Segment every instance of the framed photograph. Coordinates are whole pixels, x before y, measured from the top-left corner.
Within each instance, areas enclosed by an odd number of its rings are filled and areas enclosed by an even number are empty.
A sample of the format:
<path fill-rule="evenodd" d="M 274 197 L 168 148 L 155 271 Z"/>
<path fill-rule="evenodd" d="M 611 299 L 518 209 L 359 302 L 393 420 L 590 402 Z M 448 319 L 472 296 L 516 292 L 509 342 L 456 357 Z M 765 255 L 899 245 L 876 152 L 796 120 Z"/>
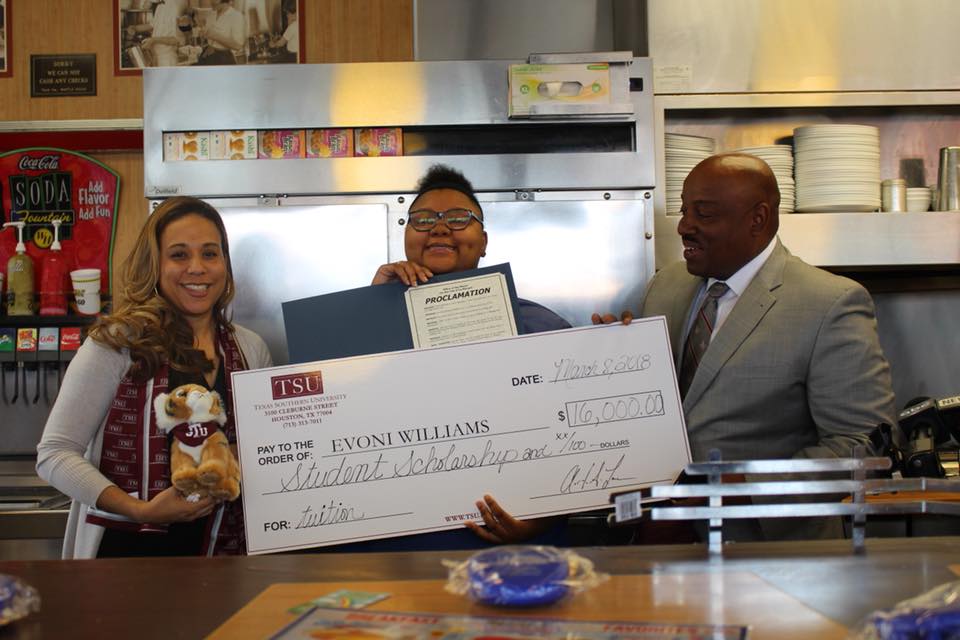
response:
<path fill-rule="evenodd" d="M 301 44 L 304 32 L 303 15 L 304 0 L 162 0 L 114 0 L 115 70 L 116 75 L 138 74 L 146 67 L 208 65 L 294 63 L 304 62 L 305 56 Z"/>
<path fill-rule="evenodd" d="M 12 64 L 11 59 L 12 53 L 11 30 L 11 6 L 12 0 L 0 0 L 0 77 L 8 77 L 12 75 Z"/>

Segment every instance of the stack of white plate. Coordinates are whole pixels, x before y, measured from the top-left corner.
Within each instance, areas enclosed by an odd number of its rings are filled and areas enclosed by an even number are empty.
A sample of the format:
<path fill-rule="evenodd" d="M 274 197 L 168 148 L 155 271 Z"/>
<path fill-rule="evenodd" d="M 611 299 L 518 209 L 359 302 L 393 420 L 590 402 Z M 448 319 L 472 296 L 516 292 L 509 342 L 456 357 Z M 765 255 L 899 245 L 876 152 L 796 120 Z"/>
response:
<path fill-rule="evenodd" d="M 791 145 L 784 145 L 769 145 L 746 147 L 736 150 L 736 152 L 749 154 L 764 160 L 770 167 L 774 174 L 777 181 L 781 197 L 779 213 L 789 213 L 794 211 L 795 201 L 794 164 L 793 149 Z"/>
<path fill-rule="evenodd" d="M 801 212 L 857 212 L 876 211 L 880 206 L 879 133 L 876 127 L 865 125 L 848 125 L 826 124 L 800 127 L 794 130 L 794 147 L 796 194 L 796 211 Z"/>
<path fill-rule="evenodd" d="M 700 162 L 713 154 L 715 147 L 715 139 L 698 136 L 672 133 L 665 133 L 665 167 L 666 173 L 665 180 L 666 214 L 676 214 L 680 212 L 683 182 L 691 170 Z"/>

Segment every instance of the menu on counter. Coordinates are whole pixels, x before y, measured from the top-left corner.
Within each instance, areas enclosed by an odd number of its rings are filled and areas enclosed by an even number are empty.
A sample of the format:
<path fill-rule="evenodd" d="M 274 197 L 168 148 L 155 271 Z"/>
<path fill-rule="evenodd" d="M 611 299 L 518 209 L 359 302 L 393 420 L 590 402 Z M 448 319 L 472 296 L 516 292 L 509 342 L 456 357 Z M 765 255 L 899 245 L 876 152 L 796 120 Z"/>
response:
<path fill-rule="evenodd" d="M 273 636 L 274 640 L 344 638 L 402 638 L 410 640 L 497 640 L 551 638 L 574 638 L 586 640 L 745 640 L 749 629 L 739 625 L 671 624 L 646 622 L 588 621 L 497 616 L 471 616 L 416 612 L 366 611 L 317 607 L 305 613 L 297 620 Z"/>

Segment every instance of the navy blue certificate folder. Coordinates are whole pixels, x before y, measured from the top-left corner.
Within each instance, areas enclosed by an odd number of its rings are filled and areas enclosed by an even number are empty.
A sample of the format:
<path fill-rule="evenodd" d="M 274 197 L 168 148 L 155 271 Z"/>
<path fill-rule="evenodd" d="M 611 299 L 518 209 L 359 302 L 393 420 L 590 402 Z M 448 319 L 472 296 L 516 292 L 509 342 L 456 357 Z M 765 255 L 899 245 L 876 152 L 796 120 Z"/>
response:
<path fill-rule="evenodd" d="M 329 359 L 402 350 L 414 348 L 404 294 L 408 287 L 398 282 L 348 290 L 285 302 L 282 306 L 290 363 L 294 364 Z M 472 270 L 435 276 L 428 283 L 442 282 L 499 272 L 504 274 L 516 321 L 520 322 L 517 296 L 509 264 L 505 263 Z"/>

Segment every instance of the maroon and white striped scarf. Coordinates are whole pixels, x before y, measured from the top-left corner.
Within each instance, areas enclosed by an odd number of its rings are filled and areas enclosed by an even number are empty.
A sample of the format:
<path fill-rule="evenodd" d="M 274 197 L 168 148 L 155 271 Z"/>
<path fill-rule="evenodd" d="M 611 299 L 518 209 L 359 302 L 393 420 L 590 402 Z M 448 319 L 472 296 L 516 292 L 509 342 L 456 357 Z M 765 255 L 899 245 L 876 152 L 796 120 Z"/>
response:
<path fill-rule="evenodd" d="M 100 472 L 122 490 L 143 500 L 149 500 L 170 486 L 170 454 L 167 434 L 159 429 L 152 409 L 155 398 L 169 388 L 169 367 L 165 362 L 154 375 L 151 395 L 147 397 L 148 381 L 136 382 L 128 373 L 120 383 L 106 419 L 100 458 Z M 245 537 L 241 499 L 221 505 L 221 513 L 214 512 L 214 517 L 209 518 L 203 549 L 210 549 L 211 537 L 215 536 L 213 555 L 236 555 L 245 553 Z M 232 407 L 232 372 L 246 370 L 247 364 L 232 331 L 221 326 L 217 335 L 217 346 L 222 356 L 226 389 L 225 407 L 227 420 L 222 429 L 231 443 L 237 442 Z M 166 532 L 166 525 L 144 524 L 110 518 L 88 513 L 87 522 L 106 527 L 141 532 Z M 219 520 L 219 527 L 213 528 Z"/>

